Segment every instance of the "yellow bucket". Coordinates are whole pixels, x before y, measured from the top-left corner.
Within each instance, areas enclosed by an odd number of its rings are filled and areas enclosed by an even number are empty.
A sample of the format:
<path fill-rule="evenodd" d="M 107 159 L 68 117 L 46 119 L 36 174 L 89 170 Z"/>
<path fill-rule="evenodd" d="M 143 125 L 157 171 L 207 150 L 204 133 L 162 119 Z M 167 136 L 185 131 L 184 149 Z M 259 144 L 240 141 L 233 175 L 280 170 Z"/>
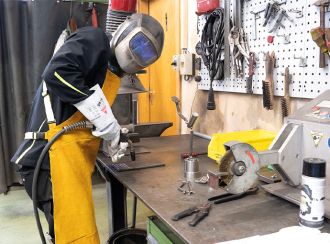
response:
<path fill-rule="evenodd" d="M 208 157 L 215 160 L 218 163 L 226 151 L 224 147 L 224 144 L 231 141 L 237 141 L 250 144 L 252 146 L 258 151 L 262 151 L 267 150 L 270 145 L 274 139 L 276 135 L 276 133 L 264 130 L 248 130 L 246 131 L 239 131 L 235 132 L 223 133 L 213 134 L 210 142 L 208 146 Z"/>

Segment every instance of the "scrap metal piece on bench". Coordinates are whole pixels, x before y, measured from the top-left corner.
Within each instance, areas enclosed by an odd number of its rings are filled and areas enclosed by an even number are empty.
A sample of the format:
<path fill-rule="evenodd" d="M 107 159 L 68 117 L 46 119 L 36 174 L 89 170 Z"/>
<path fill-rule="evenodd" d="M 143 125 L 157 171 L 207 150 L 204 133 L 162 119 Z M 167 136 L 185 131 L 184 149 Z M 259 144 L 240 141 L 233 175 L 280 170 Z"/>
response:
<path fill-rule="evenodd" d="M 173 124 L 172 122 L 156 122 L 154 123 L 142 123 L 134 125 L 133 124 L 133 129 L 134 133 L 138 133 L 140 138 L 157 137 L 159 137 L 164 131 L 174 125 Z"/>

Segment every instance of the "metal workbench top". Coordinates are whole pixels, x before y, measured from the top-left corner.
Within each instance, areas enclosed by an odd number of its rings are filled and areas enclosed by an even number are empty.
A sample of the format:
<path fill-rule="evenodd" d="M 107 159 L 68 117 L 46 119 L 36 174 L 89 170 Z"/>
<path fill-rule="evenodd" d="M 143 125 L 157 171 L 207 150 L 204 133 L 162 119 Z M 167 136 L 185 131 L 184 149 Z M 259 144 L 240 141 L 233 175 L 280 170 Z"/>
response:
<path fill-rule="evenodd" d="M 170 220 L 173 215 L 192 206 L 206 202 L 209 197 L 224 193 L 224 191 L 211 189 L 206 185 L 194 184 L 193 189 L 196 193 L 190 196 L 184 195 L 176 189 L 183 178 L 183 162 L 180 157 L 180 152 L 187 152 L 189 147 L 189 135 L 175 136 L 143 139 L 138 145 L 148 148 L 151 153 L 137 155 L 137 161 L 156 162 L 163 162 L 167 166 L 157 168 L 123 172 L 119 173 L 108 168 L 110 174 L 117 178 L 125 187 L 131 191 L 143 202 L 165 223 L 187 243 L 211 243 L 243 238 L 255 235 L 262 235 L 272 233 L 289 226 L 298 225 L 299 208 L 295 205 L 267 193 L 260 189 L 257 195 L 248 196 L 242 199 L 217 205 L 213 205 L 208 217 L 207 217 L 195 227 L 191 227 L 187 224 L 192 217 L 187 217 L 177 222 Z M 217 168 L 217 165 L 205 155 L 199 157 L 201 171 L 206 173 L 208 169 L 213 170 Z M 194 151 L 199 152 L 207 151 L 208 141 L 196 137 L 194 144 Z M 105 165 L 110 164 L 109 159 L 99 154 L 98 160 Z M 328 223 L 323 230 L 323 232 L 330 232 L 330 227 Z"/>

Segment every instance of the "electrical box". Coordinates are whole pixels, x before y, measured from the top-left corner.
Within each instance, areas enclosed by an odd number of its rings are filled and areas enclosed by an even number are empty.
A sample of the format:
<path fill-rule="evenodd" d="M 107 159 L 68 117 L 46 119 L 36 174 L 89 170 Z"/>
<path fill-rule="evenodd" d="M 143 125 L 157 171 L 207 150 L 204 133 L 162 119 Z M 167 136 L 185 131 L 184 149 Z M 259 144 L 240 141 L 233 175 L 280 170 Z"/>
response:
<path fill-rule="evenodd" d="M 172 67 L 177 71 L 179 71 L 180 75 L 185 76 L 194 76 L 195 74 L 195 54 L 187 52 L 186 49 L 184 49 L 182 54 L 177 55 L 173 56 Z"/>

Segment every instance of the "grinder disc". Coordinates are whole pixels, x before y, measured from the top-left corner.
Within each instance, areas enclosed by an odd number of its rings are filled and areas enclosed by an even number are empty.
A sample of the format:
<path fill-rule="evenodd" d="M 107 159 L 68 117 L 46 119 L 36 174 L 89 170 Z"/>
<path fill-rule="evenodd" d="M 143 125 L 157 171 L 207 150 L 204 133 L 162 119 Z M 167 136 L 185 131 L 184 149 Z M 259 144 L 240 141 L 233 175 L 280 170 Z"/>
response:
<path fill-rule="evenodd" d="M 251 145 L 244 143 L 236 143 L 227 151 L 220 162 L 219 168 L 220 172 L 220 186 L 224 188 L 228 192 L 233 194 L 237 194 L 245 192 L 256 185 L 258 181 L 258 177 L 257 173 L 260 168 L 259 157 L 257 152 Z"/>

